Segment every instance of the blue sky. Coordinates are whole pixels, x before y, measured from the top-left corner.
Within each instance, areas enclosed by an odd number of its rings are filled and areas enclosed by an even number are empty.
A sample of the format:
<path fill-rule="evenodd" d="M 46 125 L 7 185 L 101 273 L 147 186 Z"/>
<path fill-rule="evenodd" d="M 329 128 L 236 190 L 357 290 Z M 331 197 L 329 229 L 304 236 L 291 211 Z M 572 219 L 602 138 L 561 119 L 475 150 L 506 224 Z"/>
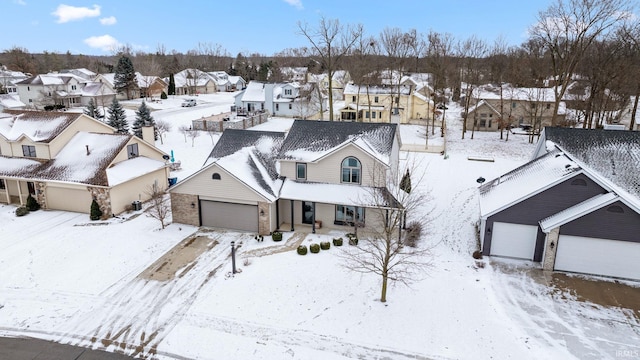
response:
<path fill-rule="evenodd" d="M 298 33 L 298 21 L 315 27 L 322 16 L 328 19 L 339 19 L 342 24 L 363 24 L 366 34 L 378 36 L 385 28 L 397 27 L 404 31 L 414 29 L 424 34 L 431 30 L 451 33 L 457 41 L 475 35 L 491 44 L 501 35 L 512 45 L 520 45 L 526 38 L 527 28 L 534 23 L 538 12 L 548 7 L 554 0 L 385 0 L 354 1 L 320 0 L 188 0 L 178 1 L 152 0 L 66 1 L 62 3 L 46 0 L 0 0 L 3 12 L 3 26 L 5 30 L 0 38 L 0 50 L 4 51 L 17 46 L 34 53 L 49 52 L 95 55 L 110 55 L 112 46 L 127 45 L 142 52 L 154 52 L 161 46 L 168 51 L 187 52 L 203 44 L 211 49 L 219 45 L 231 55 L 257 53 L 269 55 L 287 48 L 308 46 L 306 39 Z"/>

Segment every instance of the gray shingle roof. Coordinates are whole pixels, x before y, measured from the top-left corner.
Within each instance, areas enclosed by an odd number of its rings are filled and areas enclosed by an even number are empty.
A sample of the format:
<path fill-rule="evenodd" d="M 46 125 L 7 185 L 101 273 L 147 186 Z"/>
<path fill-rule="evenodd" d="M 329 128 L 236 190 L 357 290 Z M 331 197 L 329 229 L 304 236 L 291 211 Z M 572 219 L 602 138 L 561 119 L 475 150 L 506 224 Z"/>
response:
<path fill-rule="evenodd" d="M 376 151 L 382 155 L 389 156 L 391 153 L 397 129 L 397 124 L 380 123 L 343 122 L 333 121 L 335 122 L 303 120 L 295 120 L 286 138 L 283 143 L 278 157 L 281 159 L 295 159 L 291 154 L 299 150 L 304 150 L 310 152 L 323 152 L 334 148 L 348 141 L 355 140 L 359 138 L 363 140 Z"/>
<path fill-rule="evenodd" d="M 245 147 L 255 146 L 262 138 L 270 138 L 279 145 L 284 138 L 284 133 L 282 132 L 258 131 L 234 129 L 226 129 L 216 144 L 209 156 L 209 158 L 220 158 L 232 154 Z"/>
<path fill-rule="evenodd" d="M 640 132 L 630 131 L 577 129 L 567 128 L 545 127 L 544 132 L 544 140 L 551 141 L 568 153 L 575 159 L 623 189 L 636 197 L 640 197 Z"/>

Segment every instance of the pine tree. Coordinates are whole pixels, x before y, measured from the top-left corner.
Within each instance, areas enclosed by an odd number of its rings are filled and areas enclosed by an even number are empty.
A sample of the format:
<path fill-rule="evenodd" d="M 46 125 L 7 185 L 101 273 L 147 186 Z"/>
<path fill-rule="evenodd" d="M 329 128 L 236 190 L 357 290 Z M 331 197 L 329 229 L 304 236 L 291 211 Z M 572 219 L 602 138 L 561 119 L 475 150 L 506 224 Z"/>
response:
<path fill-rule="evenodd" d="M 142 138 L 142 126 L 154 126 L 154 140 L 158 139 L 157 133 L 155 129 L 155 122 L 153 118 L 150 113 L 149 109 L 143 100 L 141 104 L 136 113 L 136 119 L 132 125 L 132 130 L 135 136 Z"/>
<path fill-rule="evenodd" d="M 115 69 L 114 80 L 114 88 L 118 91 L 126 91 L 127 99 L 132 99 L 131 92 L 136 86 L 136 76 L 135 72 L 134 67 L 129 57 L 124 55 L 120 57 Z"/>
<path fill-rule="evenodd" d="M 99 120 L 103 120 L 104 116 L 101 111 L 99 107 L 95 106 L 93 99 L 90 99 L 88 104 L 84 110 L 84 114 L 85 114 L 95 119 Z"/>
<path fill-rule="evenodd" d="M 169 77 L 168 94 L 169 95 L 175 95 L 175 80 L 174 75 L 172 72 Z"/>
<path fill-rule="evenodd" d="M 114 96 L 112 103 L 107 110 L 108 114 L 108 124 L 116 129 L 118 133 L 125 134 L 129 133 L 128 125 L 125 114 L 124 108 L 120 104 Z"/>
<path fill-rule="evenodd" d="M 407 169 L 400 182 L 400 189 L 404 191 L 408 194 L 411 192 L 411 180 L 410 176 L 409 169 Z"/>
<path fill-rule="evenodd" d="M 103 213 L 100 209 L 99 205 L 95 199 L 94 199 L 91 204 L 90 213 L 90 219 L 93 220 L 98 220 L 102 217 Z"/>

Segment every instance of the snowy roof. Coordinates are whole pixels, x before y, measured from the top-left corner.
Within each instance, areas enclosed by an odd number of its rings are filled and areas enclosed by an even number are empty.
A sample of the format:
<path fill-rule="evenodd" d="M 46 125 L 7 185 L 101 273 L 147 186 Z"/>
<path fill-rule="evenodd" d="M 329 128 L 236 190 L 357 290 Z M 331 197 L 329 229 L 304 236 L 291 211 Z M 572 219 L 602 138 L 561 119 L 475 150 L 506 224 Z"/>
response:
<path fill-rule="evenodd" d="M 49 161 L 36 171 L 34 177 L 51 180 L 73 182 L 102 186 L 109 186 L 106 168 L 130 139 L 131 135 L 77 132 L 61 150 L 54 159 Z M 87 152 L 87 145 L 90 150 Z"/>
<path fill-rule="evenodd" d="M 18 95 L 10 94 L 0 94 L 0 105 L 5 108 L 11 109 L 12 108 L 21 108 L 26 106 L 22 101 L 21 102 Z"/>
<path fill-rule="evenodd" d="M 254 81 L 250 81 L 243 93 L 242 98 L 241 96 L 242 101 L 247 102 L 261 102 L 265 100 L 265 95 L 264 86 L 265 84 L 258 82 Z"/>
<path fill-rule="evenodd" d="M 599 194 L 591 198 L 555 214 L 540 221 L 540 224 L 542 231 L 547 232 L 559 226 L 561 226 L 569 222 L 614 202 L 619 200 L 619 196 L 614 193 L 609 192 L 604 194 Z"/>
<path fill-rule="evenodd" d="M 106 169 L 106 174 L 109 187 L 110 186 L 114 186 L 157 170 L 166 166 L 165 162 L 145 157 L 139 156 L 118 163 L 113 166 Z"/>
<path fill-rule="evenodd" d="M 371 106 L 363 105 L 352 103 L 351 103 L 347 105 L 347 109 L 348 108 L 352 110 L 369 110 L 369 109 L 373 110 L 377 110 L 382 111 L 380 110 L 385 110 L 385 107 L 383 106 Z"/>
<path fill-rule="evenodd" d="M 49 112 L 18 110 L 10 110 L 6 113 L 17 115 L 13 117 L 0 118 L 0 134 L 11 141 L 17 140 L 23 136 L 27 137 L 33 141 L 40 142 L 49 142 L 62 132 L 65 128 L 80 116 L 82 115 L 78 113 Z"/>
<path fill-rule="evenodd" d="M 82 91 L 82 96 L 96 96 L 115 95 L 115 92 L 109 89 L 104 83 L 98 82 L 88 82 L 83 86 Z"/>
<path fill-rule="evenodd" d="M 185 69 L 175 74 L 174 75 L 174 80 L 177 87 L 198 86 L 205 86 L 209 82 L 216 82 L 213 76 L 203 71 L 196 69 Z"/>
<path fill-rule="evenodd" d="M 281 180 L 272 176 L 272 171 L 266 167 L 273 164 L 265 164 L 264 160 L 260 157 L 260 154 L 250 147 L 246 147 L 234 153 L 217 160 L 215 164 L 225 170 L 269 201 L 273 201 L 277 200 Z"/>
<path fill-rule="evenodd" d="M 39 161 L 27 158 L 20 158 L 0 156 L 0 176 L 20 177 L 24 177 L 36 170 L 41 164 Z"/>
<path fill-rule="evenodd" d="M 549 127 L 544 128 L 540 141 L 551 141 L 572 157 L 582 165 L 599 174 L 611 182 L 640 200 L 640 181 L 638 181 L 640 164 L 640 132 L 630 131 L 584 129 Z"/>
<path fill-rule="evenodd" d="M 406 85 L 395 86 L 387 85 L 378 86 L 378 85 L 367 86 L 361 85 L 363 86 L 352 84 L 345 85 L 344 94 L 355 95 L 360 94 L 360 96 L 365 96 L 366 94 L 379 95 L 379 94 L 388 95 L 392 93 L 394 94 L 409 95 L 411 92 L 411 87 Z"/>
<path fill-rule="evenodd" d="M 136 79 L 138 87 L 142 88 L 146 88 L 153 84 L 153 83 L 157 81 L 161 81 L 164 82 L 164 80 L 163 80 L 157 76 L 147 75 L 142 75 L 141 73 L 137 72 L 136 73 Z"/>
<path fill-rule="evenodd" d="M 289 179 L 285 179 L 280 192 L 280 198 L 283 199 L 315 202 L 340 205 L 370 207 L 398 207 L 398 202 L 383 188 L 377 188 L 348 184 L 337 184 L 304 182 L 300 182 Z M 385 204 L 381 204 L 381 199 L 389 197 Z"/>
<path fill-rule="evenodd" d="M 499 211 L 536 194 L 577 174 L 582 169 L 561 151 L 556 149 L 509 172 L 480 186 L 480 204 L 481 216 L 485 218 Z"/>
<path fill-rule="evenodd" d="M 281 159 L 313 162 L 338 148 L 350 143 L 354 144 L 384 163 L 388 165 L 398 125 L 383 123 L 335 122 L 304 120 L 295 120 L 288 134 L 283 143 L 278 157 Z"/>
<path fill-rule="evenodd" d="M 499 115 L 500 114 L 498 110 L 497 110 L 490 104 L 484 100 L 480 100 L 477 104 L 470 107 L 469 110 L 469 114 L 473 113 L 475 111 L 479 108 L 483 106 L 487 106 L 490 110 Z"/>
<path fill-rule="evenodd" d="M 254 146 L 260 149 L 264 149 L 263 153 L 271 152 L 279 147 L 284 137 L 284 132 L 260 131 L 256 131 L 240 129 L 226 129 L 209 155 L 209 159 L 216 159 L 224 157 L 234 153 L 243 148 Z"/>

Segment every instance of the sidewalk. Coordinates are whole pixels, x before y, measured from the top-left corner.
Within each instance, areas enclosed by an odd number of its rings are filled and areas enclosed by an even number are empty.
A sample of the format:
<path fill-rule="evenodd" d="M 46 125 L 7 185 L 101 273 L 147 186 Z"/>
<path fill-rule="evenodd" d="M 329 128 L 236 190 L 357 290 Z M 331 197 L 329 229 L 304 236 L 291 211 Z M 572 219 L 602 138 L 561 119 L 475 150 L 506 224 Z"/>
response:
<path fill-rule="evenodd" d="M 0 359 L 23 360 L 125 360 L 134 358 L 120 354 L 107 352 L 68 345 L 60 344 L 43 340 L 30 338 L 0 338 Z"/>

